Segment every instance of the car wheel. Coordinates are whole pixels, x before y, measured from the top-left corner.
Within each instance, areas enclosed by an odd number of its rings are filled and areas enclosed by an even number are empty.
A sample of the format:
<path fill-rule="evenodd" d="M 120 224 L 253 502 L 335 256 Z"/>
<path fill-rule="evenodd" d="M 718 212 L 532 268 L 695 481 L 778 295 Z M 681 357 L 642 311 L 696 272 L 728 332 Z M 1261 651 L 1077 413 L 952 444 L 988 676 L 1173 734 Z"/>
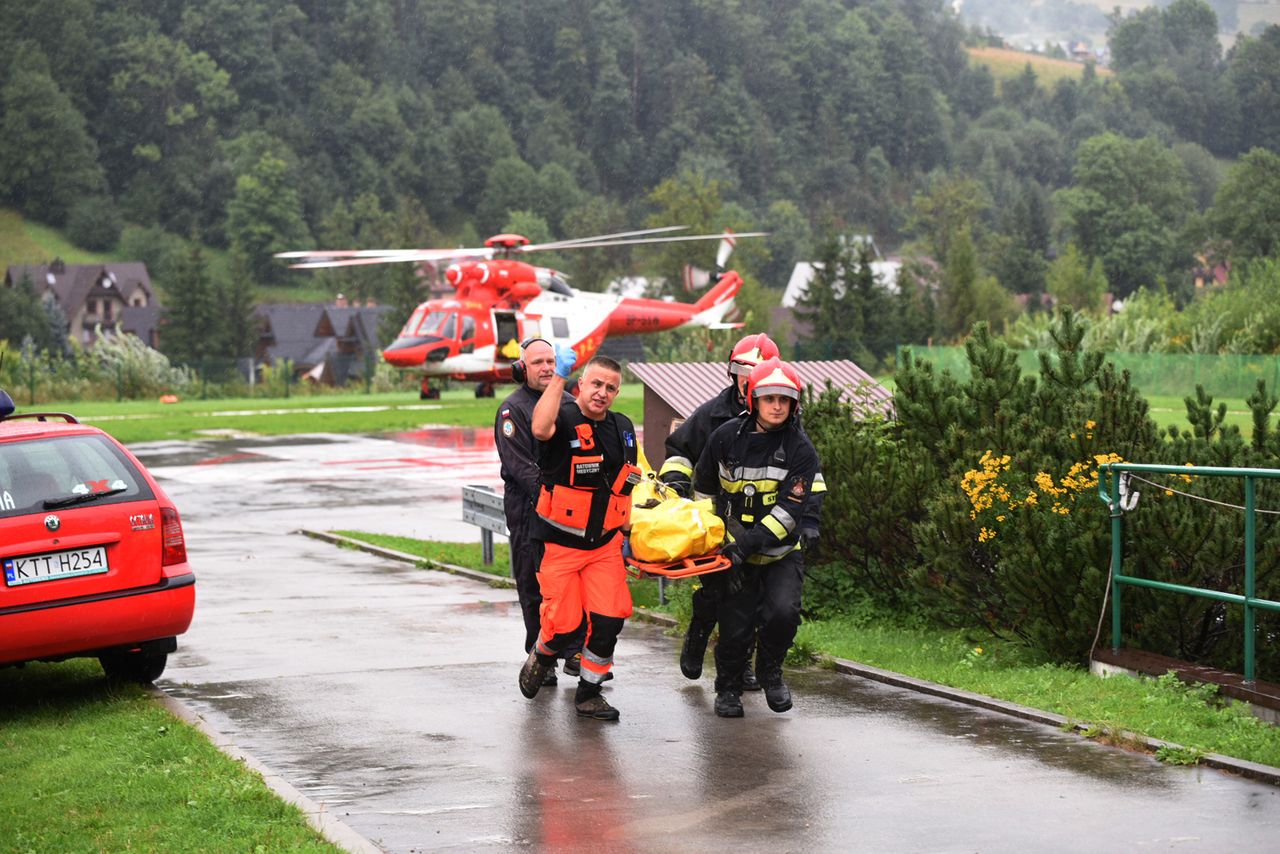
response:
<path fill-rule="evenodd" d="M 99 660 L 108 678 L 145 684 L 152 683 L 162 675 L 167 663 L 167 653 L 159 652 L 116 652 L 99 655 Z"/>

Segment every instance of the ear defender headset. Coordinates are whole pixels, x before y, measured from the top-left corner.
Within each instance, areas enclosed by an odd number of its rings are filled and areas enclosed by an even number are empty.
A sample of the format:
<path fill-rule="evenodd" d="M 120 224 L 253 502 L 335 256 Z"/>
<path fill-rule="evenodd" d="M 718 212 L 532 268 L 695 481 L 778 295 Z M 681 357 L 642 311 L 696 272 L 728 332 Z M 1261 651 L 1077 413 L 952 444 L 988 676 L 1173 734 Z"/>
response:
<path fill-rule="evenodd" d="M 517 383 L 524 384 L 527 379 L 527 366 L 526 365 L 523 356 L 511 364 L 512 379 Z M 540 336 L 531 336 L 519 344 L 523 355 L 524 350 L 533 343 L 540 341 L 554 347 L 550 342 Z"/>

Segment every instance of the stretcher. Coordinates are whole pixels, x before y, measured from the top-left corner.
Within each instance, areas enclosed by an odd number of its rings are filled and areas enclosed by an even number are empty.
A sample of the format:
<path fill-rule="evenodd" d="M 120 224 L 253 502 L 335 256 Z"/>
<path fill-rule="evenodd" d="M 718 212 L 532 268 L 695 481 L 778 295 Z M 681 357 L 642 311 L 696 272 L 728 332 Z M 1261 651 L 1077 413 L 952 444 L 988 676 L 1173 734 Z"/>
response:
<path fill-rule="evenodd" d="M 671 578 L 683 578 L 717 572 L 731 568 L 731 561 L 717 552 L 713 552 L 701 556 L 684 558 L 679 560 L 664 563 L 646 562 L 632 556 L 623 557 L 629 575 L 637 579 L 647 576 Z"/>

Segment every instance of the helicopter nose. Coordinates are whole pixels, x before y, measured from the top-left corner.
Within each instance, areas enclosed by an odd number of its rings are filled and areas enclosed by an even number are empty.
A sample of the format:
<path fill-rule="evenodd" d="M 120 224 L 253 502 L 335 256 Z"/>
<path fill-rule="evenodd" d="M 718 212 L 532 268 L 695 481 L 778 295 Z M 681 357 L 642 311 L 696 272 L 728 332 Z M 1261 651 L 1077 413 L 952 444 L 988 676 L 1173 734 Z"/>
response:
<path fill-rule="evenodd" d="M 410 367 L 423 364 L 428 361 L 435 362 L 443 361 L 448 355 L 448 347 L 444 339 L 434 335 L 426 336 L 411 336 L 398 338 L 384 349 L 383 354 L 386 361 L 399 367 Z"/>

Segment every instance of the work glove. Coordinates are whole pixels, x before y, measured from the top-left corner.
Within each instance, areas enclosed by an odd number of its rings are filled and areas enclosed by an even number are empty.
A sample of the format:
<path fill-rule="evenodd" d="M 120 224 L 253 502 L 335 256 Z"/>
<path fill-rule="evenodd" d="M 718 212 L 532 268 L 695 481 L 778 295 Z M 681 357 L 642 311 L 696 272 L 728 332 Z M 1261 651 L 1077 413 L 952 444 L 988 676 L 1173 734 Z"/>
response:
<path fill-rule="evenodd" d="M 555 344 L 555 373 L 562 378 L 567 380 L 570 376 L 576 363 L 577 357 L 576 353 L 572 348 L 559 344 Z"/>
<path fill-rule="evenodd" d="M 745 563 L 745 559 L 739 546 L 735 543 L 730 543 L 721 548 L 721 554 L 730 560 L 732 566 L 726 573 L 725 590 L 727 595 L 731 597 L 739 594 L 743 589 L 747 579 L 748 567 Z"/>
<path fill-rule="evenodd" d="M 629 534 L 624 534 L 622 542 L 621 553 L 624 559 L 633 557 L 633 554 L 631 548 Z"/>
<path fill-rule="evenodd" d="M 821 534 L 817 528 L 810 527 L 806 527 L 801 530 L 800 537 L 800 543 L 803 551 L 810 551 L 816 549 Z"/>

